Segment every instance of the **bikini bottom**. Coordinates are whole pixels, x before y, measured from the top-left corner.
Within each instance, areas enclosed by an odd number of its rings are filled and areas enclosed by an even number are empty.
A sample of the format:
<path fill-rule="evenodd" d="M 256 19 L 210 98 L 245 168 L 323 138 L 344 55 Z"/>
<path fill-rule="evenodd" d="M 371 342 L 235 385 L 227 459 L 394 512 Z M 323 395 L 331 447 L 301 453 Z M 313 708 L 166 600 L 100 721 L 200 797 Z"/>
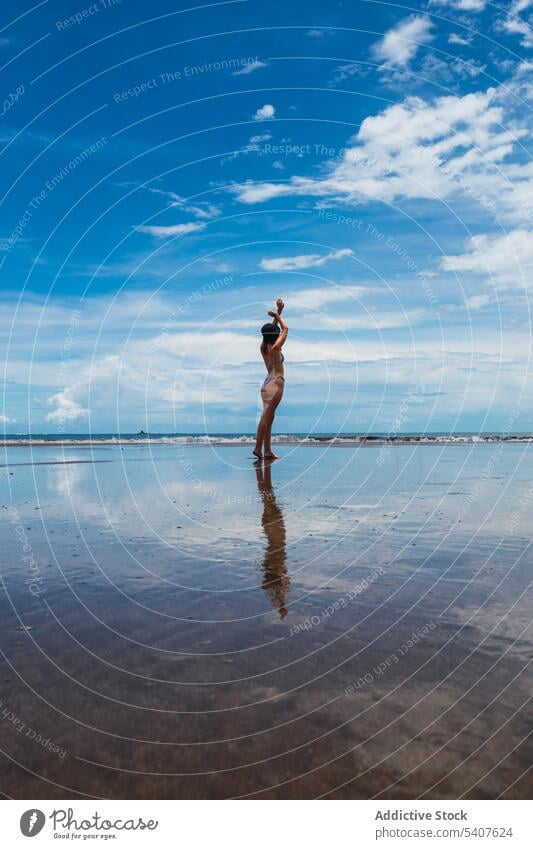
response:
<path fill-rule="evenodd" d="M 261 387 L 261 398 L 264 403 L 269 403 L 278 395 L 280 387 L 283 388 L 285 380 L 280 376 L 279 376 L 268 379 Z"/>

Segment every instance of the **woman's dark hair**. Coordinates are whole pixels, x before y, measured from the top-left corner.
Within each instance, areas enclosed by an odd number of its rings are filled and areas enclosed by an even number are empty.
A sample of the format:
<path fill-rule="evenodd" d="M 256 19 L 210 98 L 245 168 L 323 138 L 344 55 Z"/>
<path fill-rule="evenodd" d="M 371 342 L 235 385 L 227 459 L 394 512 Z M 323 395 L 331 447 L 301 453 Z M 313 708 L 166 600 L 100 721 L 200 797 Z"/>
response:
<path fill-rule="evenodd" d="M 262 326 L 261 331 L 263 338 L 263 346 L 266 346 L 266 344 L 274 344 L 278 338 L 280 334 L 280 329 L 275 325 L 271 323 L 268 323 Z"/>

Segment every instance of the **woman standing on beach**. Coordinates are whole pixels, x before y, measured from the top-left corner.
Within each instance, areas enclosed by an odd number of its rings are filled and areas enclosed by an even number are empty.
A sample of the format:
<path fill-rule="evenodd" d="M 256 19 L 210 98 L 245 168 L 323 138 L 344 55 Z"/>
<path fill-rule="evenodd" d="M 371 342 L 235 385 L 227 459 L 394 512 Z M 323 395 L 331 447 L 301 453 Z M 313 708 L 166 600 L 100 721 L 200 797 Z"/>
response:
<path fill-rule="evenodd" d="M 268 315 L 273 318 L 273 322 L 264 325 L 261 329 L 263 339 L 260 349 L 267 371 L 267 376 L 261 388 L 261 396 L 263 403 L 263 412 L 258 426 L 255 447 L 252 453 L 259 459 L 278 459 L 278 455 L 273 453 L 271 447 L 271 432 L 276 410 L 282 398 L 284 390 L 284 358 L 281 350 L 287 338 L 288 328 L 281 316 L 285 303 L 279 298 L 276 303 L 277 311 L 269 311 Z"/>

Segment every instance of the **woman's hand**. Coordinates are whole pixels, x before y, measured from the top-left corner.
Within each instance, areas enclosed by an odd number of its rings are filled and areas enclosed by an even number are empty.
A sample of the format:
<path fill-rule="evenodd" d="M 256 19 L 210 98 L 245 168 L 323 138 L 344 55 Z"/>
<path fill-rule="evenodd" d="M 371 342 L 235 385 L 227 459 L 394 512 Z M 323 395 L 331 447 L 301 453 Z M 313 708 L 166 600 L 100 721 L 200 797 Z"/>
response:
<path fill-rule="evenodd" d="M 273 318 L 279 320 L 280 317 L 278 312 L 276 312 L 272 310 L 270 310 L 269 312 L 268 310 L 268 315 Z"/>
<path fill-rule="evenodd" d="M 281 313 L 285 306 L 283 300 L 280 298 L 278 298 L 276 302 L 276 305 L 278 314 L 282 314 Z"/>

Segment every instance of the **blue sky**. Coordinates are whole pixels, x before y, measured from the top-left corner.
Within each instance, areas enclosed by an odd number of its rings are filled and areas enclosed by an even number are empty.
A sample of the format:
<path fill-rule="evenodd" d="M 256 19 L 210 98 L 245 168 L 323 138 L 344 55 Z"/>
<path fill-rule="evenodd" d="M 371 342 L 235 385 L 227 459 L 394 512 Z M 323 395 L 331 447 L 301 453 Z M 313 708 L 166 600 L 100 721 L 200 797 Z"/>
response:
<path fill-rule="evenodd" d="M 193 5 L 166 1 L 23 2 L 2 5 L 0 43 L 4 103 L 0 128 L 2 196 L 0 247 L 4 362 L 2 419 L 6 432 L 167 431 L 248 432 L 255 427 L 264 368 L 258 353 L 258 330 L 278 295 L 285 299 L 288 326 L 286 394 L 276 424 L 277 432 L 460 430 L 533 430 L 530 299 L 533 258 L 533 166 L 530 159 L 532 0 L 500 5 L 478 0 L 436 0 L 411 6 L 377 2 L 233 2 Z"/>

